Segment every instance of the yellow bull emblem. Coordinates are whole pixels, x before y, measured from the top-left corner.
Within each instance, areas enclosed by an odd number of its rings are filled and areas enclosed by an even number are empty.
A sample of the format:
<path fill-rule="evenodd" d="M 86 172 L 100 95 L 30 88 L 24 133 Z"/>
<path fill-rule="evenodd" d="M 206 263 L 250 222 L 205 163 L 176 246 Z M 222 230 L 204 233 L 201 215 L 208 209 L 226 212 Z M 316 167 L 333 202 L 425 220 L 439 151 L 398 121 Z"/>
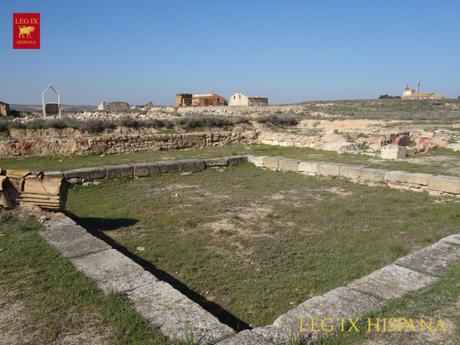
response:
<path fill-rule="evenodd" d="M 26 38 L 31 39 L 31 33 L 35 31 L 35 26 L 20 26 L 19 29 L 19 38 Z"/>

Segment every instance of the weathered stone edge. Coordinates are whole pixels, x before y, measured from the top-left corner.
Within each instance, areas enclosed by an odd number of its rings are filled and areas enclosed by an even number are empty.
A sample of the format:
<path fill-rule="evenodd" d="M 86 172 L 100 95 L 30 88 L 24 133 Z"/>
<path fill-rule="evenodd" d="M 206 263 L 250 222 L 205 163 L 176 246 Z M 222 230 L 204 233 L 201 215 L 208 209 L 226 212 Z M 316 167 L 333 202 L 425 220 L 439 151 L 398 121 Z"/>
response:
<path fill-rule="evenodd" d="M 235 166 L 248 162 L 248 156 L 240 155 L 242 156 L 234 156 L 200 159 L 164 160 L 126 164 L 74 169 L 68 170 L 63 172 L 59 171 L 45 172 L 45 176 L 61 176 L 65 177 L 66 181 L 71 184 L 75 184 L 94 183 L 126 177 L 128 178 L 139 177 L 143 177 L 157 173 L 186 172 L 197 172 L 209 168 Z"/>
<path fill-rule="evenodd" d="M 249 155 L 247 160 L 258 167 L 280 171 L 292 171 L 311 176 L 321 176 L 325 177 L 346 179 L 352 182 L 370 185 L 385 185 L 392 188 L 416 191 L 426 191 L 432 194 L 436 194 L 460 196 L 460 177 L 428 174 L 424 173 L 413 173 L 402 171 L 395 171 L 373 168 L 357 165 L 350 165 L 338 163 L 315 161 L 303 161 L 289 158 L 273 156 L 253 156 Z"/>
<path fill-rule="evenodd" d="M 341 305 L 340 317 L 355 318 L 359 317 L 378 308 L 384 301 L 403 296 L 407 293 L 420 289 L 434 282 L 438 277 L 425 272 L 421 272 L 399 264 L 400 261 L 413 256 L 422 251 L 438 246 L 449 246 L 452 251 L 449 255 L 450 263 L 460 259 L 460 234 L 454 234 L 443 238 L 433 245 L 409 254 L 386 266 L 351 282 L 344 287 L 339 287 L 321 295 L 310 298 L 298 306 L 279 316 L 272 325 L 257 328 L 239 333 L 218 343 L 217 345 L 255 345 L 259 344 L 270 345 L 288 343 L 291 336 L 297 337 L 307 343 L 314 341 L 323 336 L 327 336 L 329 334 L 318 334 L 304 333 L 300 334 L 298 325 L 293 326 L 291 322 L 299 317 L 306 317 L 313 316 L 317 317 L 326 316 L 332 317 L 328 311 L 331 306 Z M 350 295 L 358 297 L 358 307 L 354 306 L 347 299 Z M 432 264 L 437 266 L 439 259 L 433 252 Z M 395 290 L 391 291 L 391 282 L 394 282 Z M 443 270 L 447 269 L 449 265 L 444 265 Z M 422 258 L 427 260 L 427 253 Z M 399 277 L 406 281 L 397 280 Z M 312 306 L 317 306 L 316 311 Z M 388 290 L 391 294 L 387 295 Z"/>
<path fill-rule="evenodd" d="M 115 292 L 123 294 L 132 302 L 136 311 L 147 319 L 153 328 L 157 329 L 167 336 L 174 339 L 183 340 L 185 335 L 189 331 L 207 343 L 213 344 L 229 337 L 236 333 L 233 329 L 222 323 L 214 316 L 167 283 L 159 279 L 126 256 L 91 234 L 68 217 L 61 213 L 54 213 L 50 219 L 44 222 L 44 230 L 39 232 L 39 235 L 61 254 L 69 260 L 77 269 L 96 282 L 97 286 L 105 293 Z M 184 316 L 186 308 L 191 315 Z M 148 303 L 142 303 L 147 297 Z M 194 315 L 198 318 L 190 320 Z M 174 307 L 179 309 L 174 311 Z M 68 236 L 71 240 L 67 241 Z"/>

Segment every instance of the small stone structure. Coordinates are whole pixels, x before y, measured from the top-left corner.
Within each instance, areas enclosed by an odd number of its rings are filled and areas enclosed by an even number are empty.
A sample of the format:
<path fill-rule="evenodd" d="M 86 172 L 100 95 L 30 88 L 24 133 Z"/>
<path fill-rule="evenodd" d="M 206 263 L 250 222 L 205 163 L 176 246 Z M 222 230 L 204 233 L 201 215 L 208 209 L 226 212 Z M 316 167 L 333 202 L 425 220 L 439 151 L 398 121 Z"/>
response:
<path fill-rule="evenodd" d="M 8 103 L 2 102 L 0 100 L 0 116 L 9 116 L 10 114 L 10 108 Z"/>
<path fill-rule="evenodd" d="M 203 94 L 194 94 L 192 97 L 192 106 L 209 106 L 226 105 L 226 102 L 224 97 L 216 94 L 214 93 L 207 93 Z"/>
<path fill-rule="evenodd" d="M 254 96 L 247 96 L 240 92 L 236 93 L 230 97 L 229 102 L 229 106 L 268 106 L 268 98 L 266 97 Z"/>
<path fill-rule="evenodd" d="M 99 103 L 98 108 L 97 106 L 98 111 L 115 112 L 122 112 L 127 111 L 131 108 L 130 107 L 128 103 L 123 101 L 117 101 L 109 102 L 103 101 Z"/>

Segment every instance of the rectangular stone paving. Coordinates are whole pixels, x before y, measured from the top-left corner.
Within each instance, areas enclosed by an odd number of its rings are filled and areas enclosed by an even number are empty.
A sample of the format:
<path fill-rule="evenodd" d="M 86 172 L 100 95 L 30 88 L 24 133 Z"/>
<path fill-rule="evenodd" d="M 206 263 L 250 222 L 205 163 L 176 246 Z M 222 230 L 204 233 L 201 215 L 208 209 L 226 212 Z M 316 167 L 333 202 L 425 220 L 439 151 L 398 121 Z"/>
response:
<path fill-rule="evenodd" d="M 434 276 L 439 276 L 444 271 L 445 271 L 450 264 L 460 259 L 460 246 L 448 243 L 441 240 L 433 245 L 410 254 L 397 260 L 395 263 L 402 266 L 409 268 L 416 271 Z"/>
<path fill-rule="evenodd" d="M 158 279 L 139 265 L 104 242 L 89 233 L 63 214 L 55 214 L 52 219 L 45 222 L 45 230 L 38 233 L 65 257 L 69 258 L 76 268 L 95 281 L 98 287 L 106 293 L 112 291 L 125 294 L 131 301 L 138 312 L 147 319 L 154 328 L 158 329 L 165 335 L 175 339 L 184 340 L 184 336 L 188 331 L 192 332 L 195 338 L 203 343 L 213 344 L 234 334 L 234 330 L 221 322 L 214 316 L 170 285 Z"/>
<path fill-rule="evenodd" d="M 127 257 L 114 249 L 104 251 L 82 257 L 74 258 L 70 260 L 79 270 L 96 282 L 98 287 L 105 292 L 112 291 L 122 293 L 147 284 L 153 282 L 159 281 L 157 278 Z"/>
<path fill-rule="evenodd" d="M 284 330 L 287 334 L 298 331 L 300 326 L 300 320 L 303 319 L 307 322 L 313 318 L 333 317 L 335 322 L 339 323 L 338 319 L 343 318 L 356 317 L 380 306 L 381 302 L 376 298 L 361 292 L 345 287 L 339 287 L 322 295 L 311 298 L 298 306 L 277 318 L 273 324 L 276 327 Z"/>
<path fill-rule="evenodd" d="M 434 281 L 434 278 L 414 271 L 407 268 L 392 264 L 393 265 L 386 266 L 360 279 L 354 281 L 347 287 L 361 291 L 370 293 L 386 299 L 401 297 L 406 293 L 421 288 Z"/>
<path fill-rule="evenodd" d="M 213 343 L 219 340 L 226 338 L 234 333 L 233 329 L 219 322 L 219 320 L 165 282 L 152 282 L 128 292 L 127 296 L 133 303 L 137 311 L 148 320 L 153 327 L 159 329 L 163 334 L 176 339 L 183 339 L 187 330 L 193 331 L 194 338 L 204 343 Z"/>
<path fill-rule="evenodd" d="M 70 219 L 62 215 L 55 220 L 44 224 L 45 230 L 40 232 L 41 236 L 46 239 L 48 243 L 58 250 L 62 256 L 69 258 L 76 257 L 111 249 L 109 245 L 103 241 L 91 235 L 83 228 L 79 226 Z"/>

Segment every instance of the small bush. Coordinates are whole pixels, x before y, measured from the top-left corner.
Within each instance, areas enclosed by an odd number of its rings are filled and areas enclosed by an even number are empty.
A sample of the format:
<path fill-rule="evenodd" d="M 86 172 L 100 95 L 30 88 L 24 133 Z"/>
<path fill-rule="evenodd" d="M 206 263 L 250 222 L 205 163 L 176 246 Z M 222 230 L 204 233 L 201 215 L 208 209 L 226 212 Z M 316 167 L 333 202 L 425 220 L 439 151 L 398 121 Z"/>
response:
<path fill-rule="evenodd" d="M 286 116 L 271 115 L 267 115 L 257 119 L 257 122 L 264 124 L 267 124 L 275 126 L 294 126 L 298 124 L 298 120 L 293 116 L 285 115 Z"/>

